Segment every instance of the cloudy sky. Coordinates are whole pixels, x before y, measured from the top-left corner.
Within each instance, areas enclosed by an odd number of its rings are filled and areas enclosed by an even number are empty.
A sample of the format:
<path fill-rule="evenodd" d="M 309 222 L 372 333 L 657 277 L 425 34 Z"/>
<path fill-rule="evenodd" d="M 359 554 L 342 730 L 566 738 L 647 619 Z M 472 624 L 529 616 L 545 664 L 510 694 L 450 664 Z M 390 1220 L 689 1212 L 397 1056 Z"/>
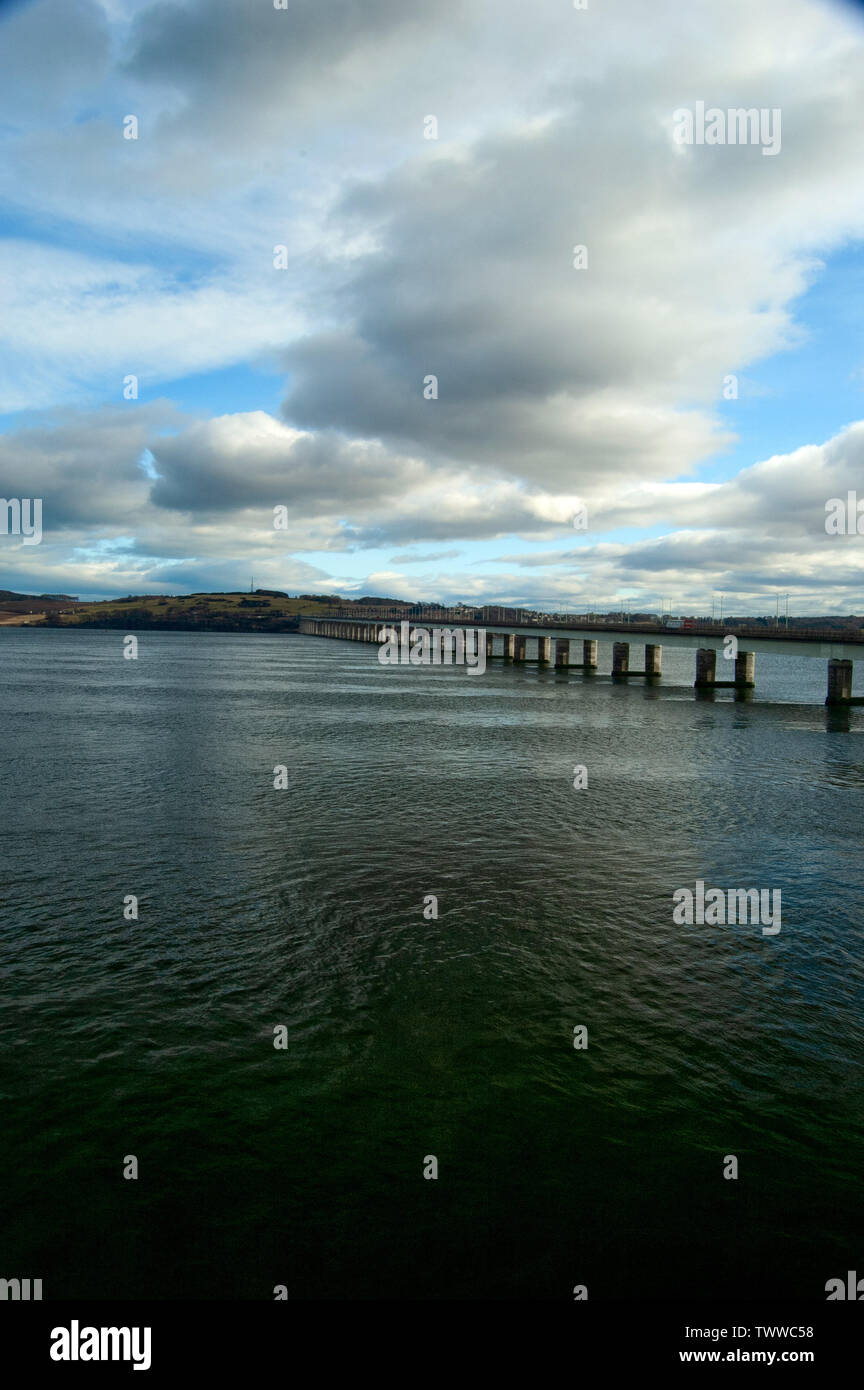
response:
<path fill-rule="evenodd" d="M 434 0 L 173 0 L 0 0 L 0 489 L 4 498 L 43 498 L 43 543 L 0 534 L 0 587 L 99 596 L 257 587 L 515 603 L 555 609 L 620 606 L 704 613 L 722 592 L 727 611 L 772 612 L 788 592 L 790 612 L 864 612 L 864 536 L 825 534 L 826 501 L 864 485 L 864 8 L 841 0 L 602 0 Z M 779 111 L 780 145 L 680 143 L 675 112 L 705 107 Z"/>

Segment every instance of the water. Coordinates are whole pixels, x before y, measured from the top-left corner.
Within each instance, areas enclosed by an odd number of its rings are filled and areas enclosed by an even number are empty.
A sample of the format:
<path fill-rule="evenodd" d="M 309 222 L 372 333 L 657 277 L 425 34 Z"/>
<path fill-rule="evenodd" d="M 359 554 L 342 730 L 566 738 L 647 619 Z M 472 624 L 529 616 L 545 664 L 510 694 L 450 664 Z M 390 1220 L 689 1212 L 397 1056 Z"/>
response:
<path fill-rule="evenodd" d="M 2 1275 L 43 1278 L 45 1298 L 269 1299 L 281 1283 L 292 1298 L 567 1299 L 584 1283 L 591 1298 L 823 1297 L 826 1280 L 863 1266 L 860 1178 L 864 1156 L 861 905 L 864 888 L 864 710 L 825 714 L 825 661 L 759 656 L 755 701 L 693 697 L 693 652 L 666 650 L 660 688 L 494 663 L 482 678 L 457 670 L 380 668 L 374 647 L 298 636 L 141 633 L 139 661 L 122 660 L 122 633 L 1 630 L 2 788 L 0 1059 Z M 782 888 L 783 928 L 674 926 L 671 893 L 694 883 Z M 723 1180 L 724 1155 L 739 1158 L 738 1181 Z M 139 921 L 123 920 L 126 895 L 139 897 Z M 574 765 L 588 767 L 588 790 L 572 789 Z M 574 1026 L 588 1026 L 588 1050 L 572 1048 Z M 439 897 L 438 921 L 423 918 L 425 895 Z M 274 765 L 288 766 L 288 789 L 273 789 Z M 122 1178 L 127 1154 L 139 1159 L 138 1181 Z M 438 1157 L 438 1181 L 423 1179 L 425 1156 Z M 273 1048 L 275 1026 L 287 1028 L 287 1050 Z"/>

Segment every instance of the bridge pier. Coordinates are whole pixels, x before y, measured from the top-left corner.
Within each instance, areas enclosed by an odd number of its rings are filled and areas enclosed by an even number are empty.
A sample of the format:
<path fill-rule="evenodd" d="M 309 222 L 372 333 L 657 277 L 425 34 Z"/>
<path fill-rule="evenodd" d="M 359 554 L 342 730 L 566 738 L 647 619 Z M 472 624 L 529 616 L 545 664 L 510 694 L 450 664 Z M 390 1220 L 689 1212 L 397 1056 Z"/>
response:
<path fill-rule="evenodd" d="M 570 643 L 568 639 L 555 638 L 555 668 L 567 668 L 569 664 L 569 655 Z"/>
<path fill-rule="evenodd" d="M 662 647 L 657 644 L 646 644 L 644 651 L 644 670 L 629 670 L 629 642 L 613 643 L 613 658 L 612 675 L 613 679 L 620 680 L 636 677 L 643 677 L 651 680 L 660 678 L 661 670 Z M 596 643 L 592 643 L 595 649 L 595 670 L 596 668 Z"/>
<path fill-rule="evenodd" d="M 519 662 L 525 662 L 526 656 L 527 638 L 523 635 L 515 634 L 513 641 L 513 660 Z"/>
<path fill-rule="evenodd" d="M 552 639 L 548 637 L 540 637 L 538 640 L 538 651 L 537 655 L 538 663 L 543 664 L 548 664 L 551 659 L 551 645 Z"/>
<path fill-rule="evenodd" d="M 755 652 L 739 652 L 735 660 L 735 685 L 738 687 L 755 688 Z"/>
<path fill-rule="evenodd" d="M 583 640 L 582 647 L 583 659 L 581 663 L 574 663 L 570 669 L 579 670 L 590 673 L 597 672 L 598 660 L 597 655 L 598 645 L 597 640 L 591 640 Z"/>
<path fill-rule="evenodd" d="M 629 673 L 629 642 L 614 642 L 612 656 L 612 675 L 613 679 L 625 678 Z"/>
<path fill-rule="evenodd" d="M 853 702 L 852 691 L 853 665 L 852 660 L 828 659 L 828 681 L 826 705 L 836 705 L 849 704 Z"/>
<path fill-rule="evenodd" d="M 714 648 L 708 649 L 697 649 L 696 660 L 696 678 L 694 684 L 695 688 L 713 688 L 715 684 L 716 664 L 717 653 Z"/>
<path fill-rule="evenodd" d="M 698 649 L 695 688 L 706 689 L 733 688 L 737 690 L 747 690 L 755 688 L 755 652 L 740 651 L 735 659 L 735 676 L 733 680 L 716 680 L 716 664 L 717 654 L 715 649 Z"/>
<path fill-rule="evenodd" d="M 657 644 L 646 644 L 645 649 L 645 673 L 646 677 L 657 678 L 661 677 L 662 651 L 662 647 Z"/>

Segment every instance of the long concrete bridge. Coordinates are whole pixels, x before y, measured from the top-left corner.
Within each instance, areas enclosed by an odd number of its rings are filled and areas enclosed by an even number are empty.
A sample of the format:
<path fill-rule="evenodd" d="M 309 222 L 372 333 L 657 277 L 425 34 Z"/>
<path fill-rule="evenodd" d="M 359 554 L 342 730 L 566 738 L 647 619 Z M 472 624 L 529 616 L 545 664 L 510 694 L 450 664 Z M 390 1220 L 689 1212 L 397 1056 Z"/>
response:
<path fill-rule="evenodd" d="M 744 694 L 755 689 L 755 656 L 760 652 L 827 659 L 827 705 L 864 704 L 864 697 L 852 696 L 853 653 L 858 654 L 856 644 L 825 641 L 822 633 L 811 638 L 747 637 L 747 650 L 739 645 L 735 656 L 733 680 L 717 680 L 717 654 L 726 650 L 728 636 L 735 636 L 735 631 L 707 635 L 704 631 L 671 630 L 663 633 L 664 645 L 696 649 L 694 689 L 706 691 L 728 687 Z M 429 623 L 411 617 L 410 628 L 468 628 L 485 632 L 486 660 L 500 659 L 515 663 L 533 662 L 559 670 L 578 670 L 589 676 L 599 672 L 597 636 L 566 630 L 566 636 L 531 628 L 490 627 L 471 622 Z M 613 638 L 611 678 L 617 682 L 640 678 L 652 684 L 662 677 L 662 646 L 658 642 L 644 643 L 644 657 L 640 667 L 631 667 L 632 628 L 606 627 L 603 636 Z M 300 618 L 298 630 L 301 634 L 380 644 L 382 629 L 397 626 L 395 619 Z M 529 656 L 528 641 L 534 647 Z"/>

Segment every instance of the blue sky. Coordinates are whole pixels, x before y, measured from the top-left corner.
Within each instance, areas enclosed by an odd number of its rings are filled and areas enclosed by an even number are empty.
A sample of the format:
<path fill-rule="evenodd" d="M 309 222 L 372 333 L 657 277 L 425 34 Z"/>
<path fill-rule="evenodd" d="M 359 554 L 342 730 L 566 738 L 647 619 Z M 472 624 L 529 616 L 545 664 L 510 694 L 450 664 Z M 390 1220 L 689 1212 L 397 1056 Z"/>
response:
<path fill-rule="evenodd" d="M 864 26 L 855 7 L 835 0 L 764 0 L 764 4 L 621 0 L 572 14 L 556 0 L 502 0 L 492 26 L 482 0 L 442 0 L 433 13 L 388 0 L 293 3 L 287 11 L 234 0 L 72 0 L 0 6 L 0 480 L 6 497 L 42 496 L 46 527 L 39 547 L 0 534 L 0 587 L 102 595 L 246 586 L 250 572 L 267 588 L 525 603 L 569 610 L 629 598 L 635 607 L 701 610 L 720 591 L 761 612 L 788 591 L 793 612 L 864 611 L 860 536 L 827 536 L 824 504 L 862 479 L 864 210 L 860 163 Z M 782 147 L 767 159 L 757 143 L 681 146 L 672 113 L 700 102 L 782 113 Z M 573 245 L 588 245 L 588 267 L 573 268 Z M 722 396 L 729 373 L 739 382 L 736 400 Z M 123 138 L 128 116 L 138 121 L 137 139 Z"/>

